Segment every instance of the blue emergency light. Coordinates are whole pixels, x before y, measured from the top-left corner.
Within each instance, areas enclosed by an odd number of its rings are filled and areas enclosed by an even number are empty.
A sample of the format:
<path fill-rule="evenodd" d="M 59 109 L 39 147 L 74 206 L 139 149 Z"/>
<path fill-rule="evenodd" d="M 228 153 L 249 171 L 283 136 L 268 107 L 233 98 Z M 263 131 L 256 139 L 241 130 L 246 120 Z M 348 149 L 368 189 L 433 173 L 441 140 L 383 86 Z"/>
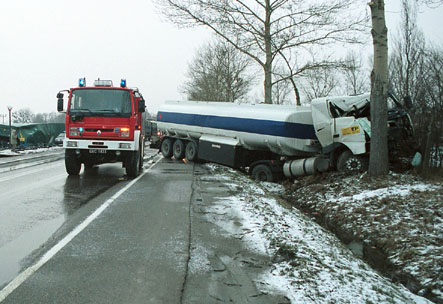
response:
<path fill-rule="evenodd" d="M 79 127 L 78 131 L 81 133 L 83 133 L 84 130 L 83 127 Z"/>
<path fill-rule="evenodd" d="M 86 83 L 85 78 L 80 78 L 79 81 L 79 87 L 84 87 Z"/>
<path fill-rule="evenodd" d="M 126 79 L 121 79 L 121 84 L 120 84 L 122 88 L 125 88 L 126 86 Z"/>

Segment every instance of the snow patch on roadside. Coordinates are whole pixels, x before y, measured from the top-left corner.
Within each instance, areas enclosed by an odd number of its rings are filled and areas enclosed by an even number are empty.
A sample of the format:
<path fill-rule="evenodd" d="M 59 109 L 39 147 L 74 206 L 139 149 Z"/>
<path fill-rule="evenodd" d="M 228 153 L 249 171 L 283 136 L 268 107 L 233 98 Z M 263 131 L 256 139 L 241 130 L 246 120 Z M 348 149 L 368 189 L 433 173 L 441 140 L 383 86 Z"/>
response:
<path fill-rule="evenodd" d="M 215 222 L 228 233 L 236 237 L 242 234 L 242 239 L 248 247 L 262 253 L 266 253 L 272 257 L 274 262 L 273 268 L 264 273 L 256 282 L 261 291 L 271 293 L 276 290 L 283 291 L 292 303 L 431 303 L 425 299 L 414 295 L 401 285 L 397 285 L 382 277 L 359 259 L 333 235 L 318 225 L 294 208 L 285 208 L 274 198 L 265 192 L 273 190 L 269 185 L 256 184 L 247 177 L 238 172 L 221 166 L 211 165 L 209 168 L 216 174 L 211 176 L 218 181 L 226 181 L 225 185 L 229 187 L 229 193 L 236 193 L 231 196 L 221 198 L 216 206 L 224 205 L 223 211 L 229 217 L 235 218 L 241 228 L 233 229 L 232 224 L 223 221 Z M 381 196 L 383 191 L 374 192 Z M 419 191 L 420 186 L 412 189 Z"/>

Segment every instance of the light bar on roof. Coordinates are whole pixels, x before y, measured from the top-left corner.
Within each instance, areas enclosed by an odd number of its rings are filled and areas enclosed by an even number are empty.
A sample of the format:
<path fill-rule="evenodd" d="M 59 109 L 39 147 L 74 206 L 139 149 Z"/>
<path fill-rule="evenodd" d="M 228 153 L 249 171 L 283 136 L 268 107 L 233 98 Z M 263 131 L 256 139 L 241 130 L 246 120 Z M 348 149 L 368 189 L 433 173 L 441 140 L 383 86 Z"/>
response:
<path fill-rule="evenodd" d="M 99 79 L 94 81 L 94 86 L 99 87 L 97 86 L 108 87 L 112 87 L 113 85 L 113 84 L 112 80 L 101 80 Z"/>

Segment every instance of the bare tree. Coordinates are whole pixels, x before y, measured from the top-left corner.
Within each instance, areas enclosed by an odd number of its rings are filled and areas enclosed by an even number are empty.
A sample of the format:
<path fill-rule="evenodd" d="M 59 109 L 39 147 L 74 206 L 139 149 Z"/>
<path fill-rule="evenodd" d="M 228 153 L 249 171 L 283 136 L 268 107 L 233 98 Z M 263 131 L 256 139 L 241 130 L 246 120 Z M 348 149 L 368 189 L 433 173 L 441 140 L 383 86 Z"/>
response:
<path fill-rule="evenodd" d="M 319 68 L 307 70 L 304 74 L 303 80 L 303 85 L 301 88 L 302 92 L 306 95 L 307 100 L 311 101 L 312 99 L 321 97 L 325 97 L 331 94 L 338 84 L 337 71 L 333 68 L 327 66 Z"/>
<path fill-rule="evenodd" d="M 263 68 L 264 76 L 264 87 L 265 103 L 272 103 L 272 75 L 274 59 L 296 48 L 300 50 L 308 49 L 314 45 L 324 45 L 339 42 L 355 42 L 357 34 L 360 30 L 364 17 L 349 15 L 360 10 L 352 8 L 360 6 L 355 0 L 318 0 L 314 1 L 296 0 L 238 0 L 234 1 L 226 0 L 153 0 L 161 11 L 173 22 L 180 26 L 189 26 L 202 25 L 209 28 L 240 51 L 247 55 Z M 343 18 L 344 14 L 351 18 Z M 292 62 L 288 66 L 295 66 Z M 289 74 L 288 79 L 294 76 Z"/>
<path fill-rule="evenodd" d="M 26 109 L 21 109 L 12 112 L 12 118 L 14 123 L 31 123 L 33 120 L 34 115 L 32 111 L 28 108 L 24 108 Z"/>
<path fill-rule="evenodd" d="M 393 50 L 390 57 L 389 64 L 391 85 L 400 96 L 411 96 L 412 100 L 418 100 L 423 90 L 418 83 L 421 79 L 420 72 L 421 68 L 424 63 L 424 53 L 426 48 L 424 35 L 419 29 L 417 25 L 417 17 L 418 5 L 416 1 L 406 0 L 402 0 L 402 19 L 398 33 L 392 37 Z"/>
<path fill-rule="evenodd" d="M 290 81 L 291 80 L 286 79 L 281 81 L 278 81 L 281 76 L 280 77 L 278 72 L 276 76 L 277 81 L 273 84 L 272 89 L 272 93 L 274 104 L 290 104 L 291 102 L 290 95 L 292 91 L 292 85 Z"/>
<path fill-rule="evenodd" d="M 184 90 L 189 100 L 223 101 L 230 102 L 236 101 L 244 97 L 248 92 L 255 77 L 247 72 L 251 62 L 249 58 L 227 43 L 222 41 L 218 41 L 214 43 L 209 43 L 200 49 L 189 66 L 187 75 L 188 79 L 184 86 Z"/>
<path fill-rule="evenodd" d="M 346 94 L 352 95 L 356 95 L 364 93 L 369 90 L 368 78 L 365 71 L 363 67 L 362 59 L 356 52 L 352 51 L 346 55 L 344 61 L 344 65 L 342 69 L 343 73 L 344 87 L 346 91 L 345 95 Z"/>
<path fill-rule="evenodd" d="M 374 54 L 374 63 L 371 75 L 371 105 L 370 109 L 371 125 L 371 139 L 369 169 L 368 171 L 371 176 L 387 175 L 388 171 L 388 154 L 387 131 L 387 102 L 388 80 L 388 42 L 387 29 L 385 21 L 385 17 L 384 0 L 372 0 L 369 4 L 371 10 L 372 24 L 372 30 Z"/>

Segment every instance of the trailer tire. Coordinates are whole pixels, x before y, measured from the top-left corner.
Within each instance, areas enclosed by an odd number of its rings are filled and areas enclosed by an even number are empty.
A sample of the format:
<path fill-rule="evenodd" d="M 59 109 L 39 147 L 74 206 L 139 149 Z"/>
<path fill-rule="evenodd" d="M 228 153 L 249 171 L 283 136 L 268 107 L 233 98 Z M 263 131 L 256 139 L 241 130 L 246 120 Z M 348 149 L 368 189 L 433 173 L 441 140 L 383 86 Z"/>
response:
<path fill-rule="evenodd" d="M 135 177 L 139 174 L 140 166 L 140 150 L 136 151 L 131 151 L 129 155 L 127 157 L 125 161 L 125 167 L 127 176 L 131 177 Z"/>
<path fill-rule="evenodd" d="M 341 153 L 338 157 L 337 162 L 337 169 L 339 172 L 348 173 L 358 173 L 367 170 L 367 163 L 365 158 L 361 156 L 357 155 L 354 155 L 350 150 L 346 150 Z"/>
<path fill-rule="evenodd" d="M 182 160 L 185 156 L 185 147 L 183 141 L 179 139 L 176 139 L 173 145 L 173 154 L 174 158 L 178 160 Z"/>
<path fill-rule="evenodd" d="M 79 175 L 81 168 L 81 163 L 77 157 L 74 150 L 70 150 L 68 149 L 66 150 L 65 151 L 65 164 L 66 172 L 70 175 Z"/>
<path fill-rule="evenodd" d="M 262 164 L 258 164 L 260 165 L 255 166 L 252 171 L 252 176 L 254 180 L 260 181 L 273 182 L 274 178 L 273 179 L 273 174 L 271 170 L 268 165 Z"/>
<path fill-rule="evenodd" d="M 197 160 L 198 148 L 197 144 L 193 141 L 191 141 L 187 143 L 185 151 L 185 158 L 189 161 L 195 161 Z"/>
<path fill-rule="evenodd" d="M 171 139 L 167 138 L 166 138 L 162 141 L 161 146 L 161 152 L 164 158 L 171 158 L 173 154 L 173 147 Z"/>

